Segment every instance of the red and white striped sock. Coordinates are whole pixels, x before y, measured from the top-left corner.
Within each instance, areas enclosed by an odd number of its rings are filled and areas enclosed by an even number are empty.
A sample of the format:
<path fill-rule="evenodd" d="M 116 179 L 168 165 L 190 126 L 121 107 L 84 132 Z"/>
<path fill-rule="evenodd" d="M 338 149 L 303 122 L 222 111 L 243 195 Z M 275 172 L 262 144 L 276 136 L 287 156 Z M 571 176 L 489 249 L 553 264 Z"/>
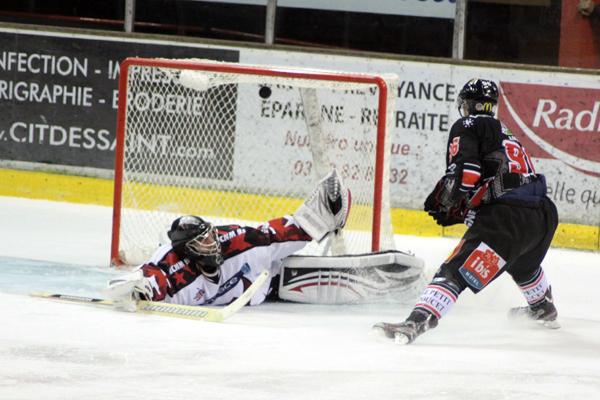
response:
<path fill-rule="evenodd" d="M 414 308 L 424 309 L 439 319 L 450 311 L 458 297 L 458 293 L 445 285 L 430 283 L 424 290 Z"/>
<path fill-rule="evenodd" d="M 533 277 L 526 282 L 520 283 L 518 285 L 522 292 L 527 302 L 531 305 L 539 302 L 544 299 L 547 290 L 549 286 L 546 277 L 542 268 L 540 267 L 533 276 Z"/>

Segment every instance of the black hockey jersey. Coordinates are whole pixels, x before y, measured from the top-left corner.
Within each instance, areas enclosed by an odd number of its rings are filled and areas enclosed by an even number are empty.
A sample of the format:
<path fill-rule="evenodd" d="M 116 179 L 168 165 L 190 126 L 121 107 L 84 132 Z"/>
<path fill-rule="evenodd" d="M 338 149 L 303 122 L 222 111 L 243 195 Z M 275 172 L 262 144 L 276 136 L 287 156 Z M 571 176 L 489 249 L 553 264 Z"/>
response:
<path fill-rule="evenodd" d="M 482 204 L 489 204 L 497 201 L 528 202 L 536 201 L 546 195 L 546 186 L 544 177 L 536 173 L 533 165 L 524 147 L 504 124 L 496 118 L 486 115 L 472 115 L 460 119 L 454 123 L 450 131 L 447 146 L 447 163 L 446 176 L 456 181 L 452 198 L 467 197 L 469 208 L 474 208 Z"/>

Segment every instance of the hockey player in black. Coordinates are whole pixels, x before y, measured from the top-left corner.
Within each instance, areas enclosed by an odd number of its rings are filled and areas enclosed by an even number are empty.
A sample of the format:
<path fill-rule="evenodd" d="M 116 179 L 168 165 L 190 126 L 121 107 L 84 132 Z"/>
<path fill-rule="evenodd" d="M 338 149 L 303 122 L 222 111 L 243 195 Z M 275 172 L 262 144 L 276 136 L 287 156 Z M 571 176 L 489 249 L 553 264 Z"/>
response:
<path fill-rule="evenodd" d="M 439 319 L 448 313 L 462 291 L 468 288 L 476 294 L 506 270 L 523 292 L 529 306 L 512 309 L 509 314 L 524 316 L 555 328 L 557 315 L 549 285 L 541 265 L 552 240 L 558 221 L 557 208 L 546 195 L 546 183 L 543 175 L 537 174 L 524 148 L 505 125 L 494 117 L 498 96 L 498 88 L 494 82 L 482 79 L 473 79 L 465 84 L 458 96 L 458 107 L 462 117 L 451 128 L 447 145 L 446 172 L 425 201 L 425 209 L 439 225 L 446 226 L 464 222 L 469 228 L 453 252 L 437 271 L 431 282 L 424 290 L 407 319 L 400 323 L 378 323 L 373 327 L 399 343 L 409 344 L 426 331 L 437 326 Z"/>

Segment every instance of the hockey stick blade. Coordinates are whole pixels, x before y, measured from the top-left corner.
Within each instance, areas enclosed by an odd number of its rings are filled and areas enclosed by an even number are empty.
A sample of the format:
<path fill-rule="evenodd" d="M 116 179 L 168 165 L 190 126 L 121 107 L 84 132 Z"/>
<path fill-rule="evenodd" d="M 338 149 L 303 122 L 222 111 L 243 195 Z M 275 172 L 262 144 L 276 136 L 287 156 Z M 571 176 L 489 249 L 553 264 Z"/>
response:
<path fill-rule="evenodd" d="M 134 306 L 130 309 L 122 304 L 106 299 L 55 293 L 39 292 L 30 293 L 31 296 L 41 298 L 79 304 L 109 307 L 115 309 L 172 317 L 196 320 L 201 320 L 213 322 L 221 322 L 237 312 L 247 304 L 258 290 L 267 280 L 269 276 L 269 272 L 264 270 L 257 278 L 242 294 L 240 297 L 228 305 L 224 307 L 191 306 L 149 301 L 140 301 L 131 304 Z"/>
<path fill-rule="evenodd" d="M 212 322 L 220 322 L 224 320 L 222 313 L 223 309 L 198 306 L 188 306 L 158 302 L 144 301 L 132 302 L 129 304 L 122 302 L 116 302 L 108 299 L 96 298 L 56 293 L 35 292 L 30 294 L 31 296 L 41 298 L 83 305 L 101 306 L 114 309 L 119 311 L 136 312 L 181 318 L 211 321 Z"/>
<path fill-rule="evenodd" d="M 112 300 L 82 296 L 65 294 L 45 292 L 33 292 L 28 295 L 34 297 L 41 298 L 60 301 L 67 302 L 71 302 L 77 304 L 84 304 L 98 306 L 102 306 L 111 307 L 115 305 Z"/>

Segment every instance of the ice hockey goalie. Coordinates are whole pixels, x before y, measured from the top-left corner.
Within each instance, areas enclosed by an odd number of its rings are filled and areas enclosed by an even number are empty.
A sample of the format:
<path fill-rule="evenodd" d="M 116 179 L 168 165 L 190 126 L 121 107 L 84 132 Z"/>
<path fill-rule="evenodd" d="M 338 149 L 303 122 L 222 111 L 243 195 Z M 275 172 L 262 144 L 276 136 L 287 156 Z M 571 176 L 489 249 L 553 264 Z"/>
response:
<path fill-rule="evenodd" d="M 258 226 L 223 225 L 215 226 L 199 216 L 187 215 L 175 219 L 167 233 L 168 239 L 149 259 L 130 274 L 115 278 L 109 282 L 108 296 L 114 300 L 126 299 L 160 301 L 184 305 L 227 305 L 240 296 L 265 269 L 269 275 L 276 278 L 256 292 L 248 304 L 257 305 L 268 299 L 278 299 L 309 303 L 336 304 L 360 302 L 404 292 L 419 281 L 423 268 L 422 261 L 404 253 L 392 251 L 363 255 L 319 257 L 293 256 L 312 241 L 320 242 L 344 227 L 351 209 L 351 194 L 334 169 L 320 181 L 314 191 L 293 215 L 280 217 Z"/>

